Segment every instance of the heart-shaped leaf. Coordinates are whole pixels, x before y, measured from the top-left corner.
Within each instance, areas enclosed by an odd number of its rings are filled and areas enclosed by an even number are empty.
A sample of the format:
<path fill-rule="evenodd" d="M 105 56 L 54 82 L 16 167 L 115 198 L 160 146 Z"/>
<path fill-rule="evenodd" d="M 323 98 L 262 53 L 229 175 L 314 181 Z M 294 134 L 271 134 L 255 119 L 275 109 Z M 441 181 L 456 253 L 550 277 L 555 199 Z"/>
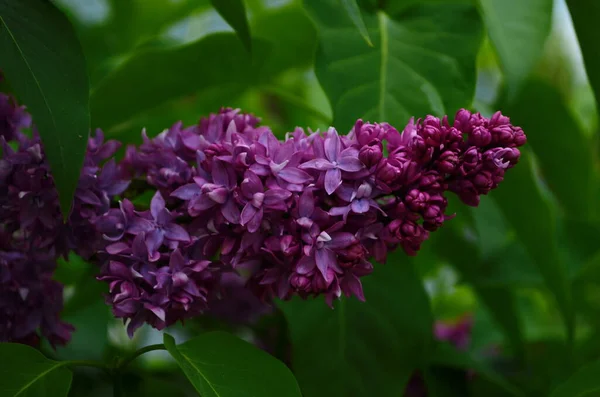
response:
<path fill-rule="evenodd" d="M 50 1 L 28 0 L 5 0 L 0 3 L 0 65 L 20 101 L 27 105 L 43 141 L 45 153 L 48 159 L 59 195 L 62 212 L 65 217 L 70 213 L 73 197 L 79 178 L 85 152 L 90 127 L 89 104 L 89 84 L 85 59 L 79 42 L 69 21 Z"/>
<path fill-rule="evenodd" d="M 365 24 L 373 41 L 374 47 L 365 46 L 364 41 L 347 13 L 339 12 L 339 0 L 303 0 L 317 27 L 320 38 L 316 61 L 316 73 L 332 105 L 335 126 L 347 131 L 358 117 L 372 121 L 384 121 L 403 127 L 411 116 L 419 117 L 428 114 L 442 115 L 470 105 L 474 92 L 476 78 L 475 61 L 482 37 L 482 25 L 475 7 L 450 1 L 439 4 L 415 5 L 395 11 L 374 10 L 365 8 L 361 10 Z"/>
<path fill-rule="evenodd" d="M 188 341 L 180 345 L 176 345 L 174 338 L 168 334 L 164 334 L 164 345 L 177 362 L 193 385 L 202 397 L 235 397 L 239 396 L 256 397 L 301 397 L 300 391 L 297 383 L 291 372 L 284 364 L 260 349 L 230 334 L 222 332 L 209 332 Z"/>
<path fill-rule="evenodd" d="M 4 397 L 60 397 L 67 396 L 70 388 L 72 377 L 71 371 L 64 367 L 64 363 L 54 361 L 46 358 L 38 351 L 26 345 L 10 343 L 0 343 L 0 395 Z"/>

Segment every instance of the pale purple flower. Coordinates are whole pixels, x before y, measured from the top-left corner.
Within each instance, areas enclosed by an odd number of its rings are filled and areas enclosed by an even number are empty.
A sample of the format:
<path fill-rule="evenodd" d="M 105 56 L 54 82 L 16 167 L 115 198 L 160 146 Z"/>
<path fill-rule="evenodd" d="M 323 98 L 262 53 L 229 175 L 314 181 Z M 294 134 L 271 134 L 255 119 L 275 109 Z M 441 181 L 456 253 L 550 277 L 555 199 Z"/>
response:
<path fill-rule="evenodd" d="M 358 158 L 356 148 L 344 148 L 336 130 L 330 127 L 324 142 L 324 146 L 325 158 L 317 158 L 301 164 L 299 168 L 304 169 L 312 169 L 320 171 L 325 171 L 325 178 L 324 183 L 325 191 L 330 195 L 334 193 L 337 188 L 342 184 L 342 171 L 349 172 L 357 172 L 362 170 L 365 166 Z"/>

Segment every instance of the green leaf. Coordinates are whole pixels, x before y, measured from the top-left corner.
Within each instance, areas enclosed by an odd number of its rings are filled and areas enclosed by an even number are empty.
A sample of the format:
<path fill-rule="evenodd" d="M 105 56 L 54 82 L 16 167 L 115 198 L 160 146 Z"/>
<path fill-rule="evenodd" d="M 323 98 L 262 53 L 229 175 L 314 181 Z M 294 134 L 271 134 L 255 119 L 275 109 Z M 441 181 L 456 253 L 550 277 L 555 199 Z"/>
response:
<path fill-rule="evenodd" d="M 376 265 L 373 274 L 363 278 L 366 302 L 361 302 L 356 299 L 342 299 L 336 302 L 333 310 L 321 299 L 302 300 L 296 299 L 278 304 L 287 318 L 292 340 L 292 365 L 305 397 L 338 395 L 343 396 L 397 396 L 404 387 L 414 370 L 421 367 L 427 362 L 429 346 L 432 339 L 432 318 L 428 298 L 411 259 L 400 252 L 390 256 L 386 265 Z"/>
<path fill-rule="evenodd" d="M 367 44 L 371 47 L 373 47 L 373 44 L 369 35 L 369 33 L 362 18 L 361 13 L 356 0 L 339 0 L 350 18 Z"/>
<path fill-rule="evenodd" d="M 99 126 L 108 131 L 134 118 L 138 115 L 169 101 L 191 95 L 200 90 L 206 90 L 226 84 L 239 84 L 243 89 L 252 85 L 260 69 L 259 61 L 250 60 L 249 55 L 234 34 L 230 33 L 213 34 L 186 46 L 173 48 L 147 49 L 133 55 L 117 70 L 102 81 L 93 92 L 91 98 L 92 126 Z M 254 43 L 254 60 L 260 60 L 265 57 L 266 47 L 261 40 Z M 222 103 L 214 103 L 214 110 L 218 111 Z"/>
<path fill-rule="evenodd" d="M 497 324 L 505 334 L 517 356 L 523 357 L 524 352 L 524 341 L 522 333 L 522 328 L 515 301 L 515 297 L 510 285 L 501 285 L 487 286 L 478 284 L 479 278 L 486 274 L 494 264 L 483 260 L 478 246 L 466 238 L 464 233 L 467 223 L 461 213 L 469 210 L 463 207 L 462 210 L 457 209 L 458 216 L 438 231 L 432 240 L 433 247 L 440 258 L 447 260 L 459 271 L 464 280 L 472 284 L 478 296 L 486 307 L 490 309 L 490 313 Z"/>
<path fill-rule="evenodd" d="M 553 0 L 478 0 L 479 5 L 491 40 L 499 57 L 511 98 L 515 97 L 521 85 L 525 80 L 542 55 L 545 41 L 550 32 L 552 18 Z"/>
<path fill-rule="evenodd" d="M 456 4 L 452 1 L 439 4 L 416 5 L 408 9 L 391 13 L 363 9 L 364 22 L 373 40 L 374 47 L 365 46 L 364 41 L 348 15 L 338 11 L 337 0 L 304 0 L 305 4 L 318 29 L 320 40 L 316 61 L 316 73 L 331 102 L 334 113 L 334 125 L 343 130 L 349 130 L 357 118 L 375 121 L 385 121 L 398 126 L 404 126 L 413 115 L 419 117 L 428 114 L 442 115 L 470 105 L 473 97 L 476 77 L 475 62 L 482 38 L 482 24 L 474 6 Z"/>
<path fill-rule="evenodd" d="M 526 82 L 521 93 L 507 109 L 513 123 L 522 127 L 527 136 L 528 144 L 536 154 L 544 181 L 559 201 L 567 215 L 576 219 L 588 219 L 596 214 L 599 201 L 595 192 L 598 182 L 594 157 L 595 149 L 592 141 L 585 135 L 577 121 L 570 111 L 560 92 L 548 83 L 537 79 L 531 79 Z M 568 167 L 557 158 L 568 159 Z"/>
<path fill-rule="evenodd" d="M 551 393 L 550 397 L 574 397 L 595 396 L 600 394 L 600 379 L 598 375 L 600 374 L 600 361 L 596 361 L 581 368 L 565 382 L 560 385 Z"/>
<path fill-rule="evenodd" d="M 598 51 L 598 36 L 597 21 L 600 20 L 600 2 L 595 1 L 577 0 L 567 0 L 566 2 L 571 16 L 583 58 L 589 80 L 595 95 L 597 107 L 597 111 L 600 111 L 600 54 Z"/>
<path fill-rule="evenodd" d="M 64 363 L 53 361 L 46 358 L 38 351 L 26 345 L 9 343 L 0 343 L 0 394 L 4 397 L 60 397 L 67 396 L 71 384 L 72 376 L 71 371 L 63 367 Z"/>
<path fill-rule="evenodd" d="M 89 104 L 89 85 L 85 60 L 81 47 L 67 18 L 48 1 L 30 0 L 5 0 L 0 3 L 0 65 L 19 99 L 28 106 L 44 144 L 44 150 L 49 162 L 59 195 L 62 212 L 65 218 L 69 215 L 73 197 L 79 178 L 85 152 L 90 127 Z"/>
<path fill-rule="evenodd" d="M 108 307 L 102 299 L 102 295 L 98 294 L 94 302 L 76 311 L 61 316 L 62 320 L 74 326 L 75 330 L 69 343 L 65 346 L 56 347 L 56 358 L 63 360 L 102 360 L 108 343 L 108 324 L 113 318 Z"/>
<path fill-rule="evenodd" d="M 473 370 L 481 376 L 486 378 L 497 386 L 508 392 L 514 396 L 524 396 L 523 392 L 518 389 L 507 381 L 500 375 L 490 369 L 483 363 L 475 359 L 468 352 L 459 352 L 452 346 L 446 343 L 437 343 L 436 347 L 431 356 L 430 364 L 441 365 L 446 367 L 459 368 L 467 370 Z"/>
<path fill-rule="evenodd" d="M 317 43 L 317 33 L 315 27 L 303 8 L 293 3 L 287 6 L 270 9 L 259 14 L 251 20 L 251 27 L 253 35 L 269 42 L 272 49 L 268 57 L 264 62 L 264 66 L 260 71 L 260 79 L 263 84 L 272 84 L 274 77 L 289 69 L 300 69 L 312 67 L 314 60 L 314 54 Z"/>
<path fill-rule="evenodd" d="M 202 397 L 226 397 L 230 396 L 267 397 L 301 396 L 298 385 L 291 372 L 284 364 L 263 351 L 233 335 L 223 332 L 208 332 L 177 346 L 173 337 L 164 333 L 164 344 L 190 381 Z"/>
<path fill-rule="evenodd" d="M 243 0 L 210 0 L 210 2 L 217 11 L 229 25 L 233 28 L 248 51 L 251 52 L 252 48 L 252 44 L 249 26 L 247 18 L 245 5 Z"/>
<path fill-rule="evenodd" d="M 493 192 L 493 196 L 508 221 L 515 230 L 517 237 L 525 246 L 529 255 L 535 262 L 548 288 L 555 297 L 564 322 L 569 340 L 574 337 L 574 316 L 567 269 L 561 259 L 558 247 L 556 213 L 548 194 L 541 188 L 539 177 L 536 172 L 531 152 L 527 149 L 523 149 L 521 161 L 515 168 L 510 170 L 502 185 Z"/>

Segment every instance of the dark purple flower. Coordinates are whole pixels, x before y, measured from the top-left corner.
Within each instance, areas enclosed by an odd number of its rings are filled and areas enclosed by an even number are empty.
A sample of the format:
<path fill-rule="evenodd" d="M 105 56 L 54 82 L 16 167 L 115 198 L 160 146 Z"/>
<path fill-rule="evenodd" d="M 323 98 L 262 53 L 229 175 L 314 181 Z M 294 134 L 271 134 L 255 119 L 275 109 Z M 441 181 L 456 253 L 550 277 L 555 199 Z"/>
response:
<path fill-rule="evenodd" d="M 258 230 L 262 220 L 264 211 L 275 210 L 283 211 L 287 210 L 286 200 L 290 198 L 292 193 L 286 190 L 279 188 L 272 188 L 266 191 L 259 177 L 251 171 L 247 171 L 244 179 L 241 184 L 241 192 L 248 201 L 245 205 L 241 213 L 241 224 L 247 226 L 247 230 L 252 233 Z"/>

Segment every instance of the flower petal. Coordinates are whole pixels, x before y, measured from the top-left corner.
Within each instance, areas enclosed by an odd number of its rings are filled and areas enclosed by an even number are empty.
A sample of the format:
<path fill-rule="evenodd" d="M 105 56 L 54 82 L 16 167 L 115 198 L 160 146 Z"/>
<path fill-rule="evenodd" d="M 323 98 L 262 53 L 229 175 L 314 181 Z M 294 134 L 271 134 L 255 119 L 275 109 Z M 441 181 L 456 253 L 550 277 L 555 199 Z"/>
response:
<path fill-rule="evenodd" d="M 189 200 L 201 193 L 201 188 L 195 183 L 192 183 L 181 186 L 170 194 L 172 195 L 170 196 L 178 198 L 182 200 Z"/>
<path fill-rule="evenodd" d="M 309 273 L 315 268 L 316 264 L 314 258 L 311 256 L 302 256 L 298 262 L 295 269 L 297 273 L 304 275 Z"/>
<path fill-rule="evenodd" d="M 334 128 L 330 127 L 327 133 L 327 138 L 325 139 L 324 146 L 325 155 L 330 162 L 336 161 L 341 150 L 341 144 L 339 136 L 337 132 Z"/>
<path fill-rule="evenodd" d="M 164 226 L 165 237 L 170 240 L 185 242 L 190 242 L 190 237 L 187 231 L 181 226 L 174 223 L 170 223 Z"/>
<path fill-rule="evenodd" d="M 263 214 L 263 210 L 261 207 L 249 222 L 248 222 L 247 226 L 247 230 L 251 233 L 253 233 L 257 231 L 260 227 L 262 222 Z"/>
<path fill-rule="evenodd" d="M 324 248 L 315 250 L 315 258 L 316 264 L 318 268 L 326 282 L 330 282 L 332 278 L 327 276 L 328 272 L 327 271 L 330 266 L 333 267 L 336 261 L 336 256 L 334 252 L 326 248 Z"/>
<path fill-rule="evenodd" d="M 334 169 L 330 169 L 326 171 L 325 178 L 325 188 L 326 192 L 330 195 L 334 193 L 336 189 L 340 186 L 342 182 L 341 175 L 341 171 L 335 167 Z"/>
<path fill-rule="evenodd" d="M 366 167 L 364 165 L 360 160 L 360 159 L 354 157 L 346 156 L 347 157 L 342 157 L 339 159 L 338 166 L 341 170 L 348 172 L 356 172 L 361 170 Z"/>
<path fill-rule="evenodd" d="M 121 253 L 128 250 L 130 248 L 128 244 L 122 242 L 118 242 L 109 245 L 105 247 L 106 252 L 112 255 L 120 254 Z"/>
<path fill-rule="evenodd" d="M 270 207 L 274 206 L 278 204 L 283 204 L 284 207 L 286 207 L 284 201 L 291 197 L 292 193 L 284 189 L 277 188 L 273 188 L 265 192 L 264 200 L 264 204 Z"/>
<path fill-rule="evenodd" d="M 313 213 L 315 208 L 314 197 L 311 189 L 307 189 L 301 194 L 299 201 L 299 213 L 300 217 L 310 217 Z"/>
<path fill-rule="evenodd" d="M 307 173 L 297 168 L 287 167 L 278 172 L 277 175 L 284 180 L 289 183 L 296 184 L 303 184 L 308 182 L 312 180 L 312 177 Z"/>
<path fill-rule="evenodd" d="M 231 197 L 225 204 L 221 208 L 221 212 L 224 217 L 228 221 L 233 224 L 240 224 L 240 211 L 238 207 Z"/>
<path fill-rule="evenodd" d="M 349 246 L 356 241 L 355 237 L 352 233 L 344 232 L 337 232 L 330 235 L 332 239 L 326 243 L 327 248 L 334 249 L 341 249 L 345 248 Z"/>
<path fill-rule="evenodd" d="M 356 213 L 365 213 L 369 211 L 370 205 L 369 199 L 357 199 L 352 202 L 351 207 L 353 212 Z"/>
<path fill-rule="evenodd" d="M 151 213 L 154 219 L 158 219 L 160 211 L 161 212 L 164 208 L 165 210 L 165 201 L 159 191 L 157 191 L 154 195 L 151 201 L 150 208 Z"/>
<path fill-rule="evenodd" d="M 135 235 L 139 234 L 143 232 L 149 232 L 155 228 L 152 222 L 146 219 L 138 217 L 133 218 L 128 226 L 127 231 L 129 233 Z"/>
<path fill-rule="evenodd" d="M 155 229 L 146 235 L 145 243 L 148 250 L 149 258 L 150 259 L 154 258 L 154 254 L 158 251 L 164 240 L 164 232 L 159 229 Z"/>
<path fill-rule="evenodd" d="M 322 171 L 331 169 L 336 167 L 326 159 L 318 158 L 306 162 L 298 166 L 300 167 L 297 168 L 304 169 L 314 169 Z"/>
<path fill-rule="evenodd" d="M 241 220 L 241 225 L 244 226 L 249 223 L 254 216 L 255 216 L 258 211 L 249 201 L 244 207 L 241 213 L 240 222 Z"/>
<path fill-rule="evenodd" d="M 360 279 L 353 274 L 349 272 L 343 279 L 341 283 L 341 287 L 345 294 L 349 297 L 353 295 L 361 301 L 365 301 L 362 285 Z"/>

